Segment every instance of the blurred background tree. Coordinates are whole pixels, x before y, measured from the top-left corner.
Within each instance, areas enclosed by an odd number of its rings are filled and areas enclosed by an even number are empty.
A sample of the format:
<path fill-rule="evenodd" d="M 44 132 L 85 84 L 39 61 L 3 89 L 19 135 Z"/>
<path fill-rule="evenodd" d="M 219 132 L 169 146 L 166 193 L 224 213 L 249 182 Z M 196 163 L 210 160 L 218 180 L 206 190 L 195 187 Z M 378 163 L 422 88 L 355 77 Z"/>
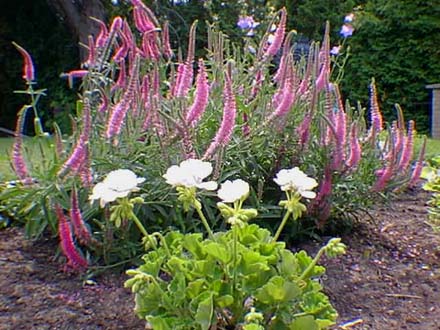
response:
<path fill-rule="evenodd" d="M 349 42 L 352 55 L 345 70 L 345 76 L 342 87 L 345 94 L 352 100 L 360 100 L 365 106 L 368 98 L 368 87 L 371 77 L 375 77 L 382 109 L 388 120 L 395 119 L 394 104 L 398 103 L 402 106 L 407 120 L 415 119 L 418 132 L 427 132 L 429 128 L 429 110 L 430 100 L 429 91 L 424 88 L 426 84 L 440 83 L 440 0 L 427 1 L 415 0 L 369 0 L 359 9 L 356 19 L 356 30 Z"/>
<path fill-rule="evenodd" d="M 206 22 L 215 22 L 233 41 L 242 42 L 246 32 L 236 27 L 240 15 L 252 15 L 257 22 L 266 22 L 256 29 L 256 34 L 261 34 L 265 31 L 270 16 L 278 9 L 285 6 L 288 12 L 288 28 L 298 31 L 296 41 L 305 45 L 312 40 L 321 40 L 326 20 L 331 23 L 332 45 L 336 45 L 343 40 L 339 33 L 345 15 L 355 10 L 355 32 L 347 41 L 351 55 L 346 67 L 342 87 L 345 96 L 354 103 L 359 99 L 365 107 L 368 101 L 368 86 L 372 77 L 376 78 L 382 108 L 389 120 L 394 118 L 393 103 L 400 103 L 404 109 L 407 119 L 416 119 L 419 132 L 426 132 L 429 127 L 429 93 L 425 88 L 426 84 L 439 83 L 440 77 L 440 0 L 266 0 L 240 0 L 236 1 L 206 0 L 143 0 L 162 20 L 169 20 L 171 37 L 174 48 L 181 46 L 184 54 L 189 29 L 193 20 L 199 19 L 197 43 L 198 57 L 203 54 L 207 39 Z M 23 103 L 23 98 L 12 92 L 23 87 L 21 79 L 21 59 L 11 44 L 13 40 L 25 47 L 33 55 L 37 71 L 38 87 L 48 88 L 48 95 L 42 104 L 46 126 L 50 128 L 51 121 L 63 119 L 65 129 L 68 128 L 68 115 L 74 108 L 75 92 L 67 88 L 67 83 L 59 79 L 59 74 L 79 67 L 83 53 L 77 42 L 85 42 L 87 34 L 96 32 L 97 25 L 87 18 L 93 16 L 105 19 L 117 15 L 130 17 L 130 7 L 126 0 L 16 0 L 5 1 L 0 12 L 0 127 L 13 128 L 17 111 Z"/>
<path fill-rule="evenodd" d="M 14 41 L 29 51 L 33 58 L 36 69 L 36 77 L 38 81 L 36 88 L 47 88 L 47 96 L 41 99 L 40 108 L 46 126 L 51 127 L 51 121 L 56 120 L 62 124 L 65 123 L 63 128 L 67 129 L 68 115 L 75 107 L 75 93 L 67 87 L 67 83 L 59 78 L 60 73 L 68 71 L 78 66 L 79 59 L 77 43 L 59 18 L 51 10 L 45 0 L 16 0 L 12 1 L 2 1 L 0 13 L 0 127 L 11 129 L 15 128 L 15 120 L 16 114 L 23 104 L 29 101 L 25 95 L 19 94 L 14 94 L 14 90 L 22 90 L 26 88 L 22 78 L 22 58 L 10 42 Z M 26 126 L 29 130 L 26 134 L 32 134 L 32 124 Z M 32 122 L 32 118 L 28 118 L 28 122 Z"/>

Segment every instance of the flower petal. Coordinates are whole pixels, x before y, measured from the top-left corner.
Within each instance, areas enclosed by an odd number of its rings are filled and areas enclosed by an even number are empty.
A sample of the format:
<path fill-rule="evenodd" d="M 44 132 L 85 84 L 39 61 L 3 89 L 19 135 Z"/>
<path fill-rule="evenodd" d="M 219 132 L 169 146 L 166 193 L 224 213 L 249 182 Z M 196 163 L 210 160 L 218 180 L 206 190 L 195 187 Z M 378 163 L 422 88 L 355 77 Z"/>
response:
<path fill-rule="evenodd" d="M 233 203 L 247 197 L 249 193 L 250 188 L 248 183 L 240 179 L 232 181 L 228 180 L 223 183 L 217 193 L 218 197 L 225 203 Z"/>
<path fill-rule="evenodd" d="M 206 189 L 204 190 L 212 191 L 216 189 L 217 189 L 218 183 L 214 181 L 207 181 L 209 182 L 204 182 L 197 184 L 197 187 L 201 189 Z"/>
<path fill-rule="evenodd" d="M 314 199 L 316 197 L 316 193 L 311 191 L 302 191 L 300 192 L 301 196 L 302 196 L 309 199 Z"/>

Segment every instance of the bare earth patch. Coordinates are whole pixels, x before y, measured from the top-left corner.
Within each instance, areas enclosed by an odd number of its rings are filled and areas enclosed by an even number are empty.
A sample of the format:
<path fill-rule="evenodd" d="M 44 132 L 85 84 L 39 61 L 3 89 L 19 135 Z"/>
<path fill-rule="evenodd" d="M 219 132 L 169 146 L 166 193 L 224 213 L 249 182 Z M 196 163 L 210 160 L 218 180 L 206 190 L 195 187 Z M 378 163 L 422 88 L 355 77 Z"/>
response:
<path fill-rule="evenodd" d="M 434 234 L 426 222 L 426 205 L 429 195 L 421 191 L 414 191 L 402 195 L 388 205 L 378 206 L 372 212 L 376 224 L 367 223 L 355 229 L 355 233 L 342 238 L 348 246 L 348 254 L 335 260 L 324 260 L 323 264 L 327 267 L 327 274 L 323 281 L 326 291 L 340 314 L 338 325 L 333 329 L 376 330 L 402 329 L 440 330 L 440 234 Z M 22 228 L 9 228 L 0 232 L 0 330 L 19 329 L 45 330 L 90 329 L 144 329 L 144 322 L 137 319 L 132 311 L 134 306 L 133 298 L 129 290 L 122 288 L 125 277 L 109 274 L 97 279 L 97 285 L 85 285 L 77 275 L 62 273 L 60 264 L 52 259 L 57 247 L 54 241 L 34 243 L 24 240 Z M 317 246 L 308 245 L 308 250 L 316 250 Z"/>

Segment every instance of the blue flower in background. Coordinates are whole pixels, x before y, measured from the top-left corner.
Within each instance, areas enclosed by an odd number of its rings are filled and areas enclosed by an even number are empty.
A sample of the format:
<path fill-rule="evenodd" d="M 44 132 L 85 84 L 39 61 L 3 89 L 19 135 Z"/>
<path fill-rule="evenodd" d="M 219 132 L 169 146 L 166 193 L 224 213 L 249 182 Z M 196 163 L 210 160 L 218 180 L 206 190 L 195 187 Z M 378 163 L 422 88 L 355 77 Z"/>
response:
<path fill-rule="evenodd" d="M 351 14 L 346 15 L 344 19 L 344 23 L 349 23 L 353 22 L 355 16 L 354 13 L 349 13 Z"/>
<path fill-rule="evenodd" d="M 352 25 L 350 24 L 344 24 L 341 29 L 340 32 L 341 35 L 346 38 L 352 36 L 354 29 Z"/>
<path fill-rule="evenodd" d="M 330 49 L 330 54 L 335 56 L 339 55 L 341 47 L 342 46 L 333 46 L 331 50 Z"/>
<path fill-rule="evenodd" d="M 250 29 L 251 30 L 257 27 L 260 23 L 254 21 L 253 17 L 251 16 L 240 16 L 238 22 L 237 21 L 237 26 L 241 29 L 246 30 Z"/>

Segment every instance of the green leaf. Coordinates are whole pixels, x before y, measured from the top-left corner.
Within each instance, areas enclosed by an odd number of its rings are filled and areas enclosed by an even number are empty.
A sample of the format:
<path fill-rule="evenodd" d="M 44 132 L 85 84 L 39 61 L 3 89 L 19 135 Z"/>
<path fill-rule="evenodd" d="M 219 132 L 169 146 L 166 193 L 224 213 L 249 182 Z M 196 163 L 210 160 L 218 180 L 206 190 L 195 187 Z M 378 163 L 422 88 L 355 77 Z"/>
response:
<path fill-rule="evenodd" d="M 215 299 L 216 303 L 220 308 L 224 308 L 229 306 L 233 304 L 234 302 L 234 298 L 230 295 L 225 295 L 220 297 L 219 297 Z"/>
<path fill-rule="evenodd" d="M 203 300 L 199 303 L 195 317 L 195 321 L 201 326 L 201 330 L 209 330 L 210 326 L 211 326 L 211 322 L 213 315 L 214 309 L 213 302 L 213 298 L 212 293 L 209 297 Z"/>
<path fill-rule="evenodd" d="M 290 326 L 290 330 L 319 330 L 319 328 L 313 317 L 313 316 L 308 315 L 306 316 L 302 316 L 296 319 L 292 322 Z"/>
<path fill-rule="evenodd" d="M 240 269 L 243 274 L 243 275 L 259 273 L 260 272 L 264 272 L 270 270 L 270 268 L 267 264 L 266 257 L 261 256 L 259 253 L 252 251 L 243 251 L 242 256 L 242 263 L 243 267 Z"/>
<path fill-rule="evenodd" d="M 179 272 L 185 272 L 186 270 L 186 264 L 185 260 L 175 256 L 171 256 L 167 264 L 168 269 L 170 270 L 172 274 L 176 274 Z"/>
<path fill-rule="evenodd" d="M 314 315 L 315 319 L 321 319 L 323 323 L 325 320 L 332 321 L 331 325 L 335 321 L 337 317 L 337 313 L 331 304 L 327 296 L 321 292 L 313 291 L 309 291 L 303 295 L 302 301 L 300 305 L 302 310 L 306 313 Z"/>
<path fill-rule="evenodd" d="M 166 320 L 167 319 L 162 317 L 156 316 L 147 316 L 146 318 L 147 320 L 151 325 L 154 330 L 172 330 L 170 326 Z"/>
<path fill-rule="evenodd" d="M 273 276 L 267 284 L 257 291 L 256 298 L 263 303 L 268 304 L 277 304 L 282 302 L 286 302 L 300 295 L 301 291 L 297 284 L 293 282 L 287 281 L 280 276 Z"/>
<path fill-rule="evenodd" d="M 203 283 L 204 285 L 205 281 L 204 279 L 198 279 L 189 283 L 186 289 L 187 296 L 192 299 L 198 296 L 201 292 L 203 288 Z"/>
<path fill-rule="evenodd" d="M 264 327 L 260 326 L 262 325 L 254 324 L 248 324 L 243 326 L 243 330 L 264 330 Z"/>
<path fill-rule="evenodd" d="M 205 252 L 209 255 L 220 261 L 223 265 L 224 264 L 228 263 L 231 259 L 231 254 L 227 251 L 225 247 L 218 243 L 212 242 L 207 244 L 204 247 Z"/>
<path fill-rule="evenodd" d="M 183 239 L 183 247 L 186 249 L 198 259 L 200 259 L 204 258 L 205 254 L 203 250 L 201 242 L 202 238 L 202 234 L 196 233 L 198 234 L 186 234 Z"/>
<path fill-rule="evenodd" d="M 281 261 L 278 267 L 280 274 L 286 276 L 286 277 L 295 276 L 295 277 L 299 275 L 299 271 L 298 262 L 296 256 L 291 252 L 287 250 L 282 250 L 281 253 Z"/>

